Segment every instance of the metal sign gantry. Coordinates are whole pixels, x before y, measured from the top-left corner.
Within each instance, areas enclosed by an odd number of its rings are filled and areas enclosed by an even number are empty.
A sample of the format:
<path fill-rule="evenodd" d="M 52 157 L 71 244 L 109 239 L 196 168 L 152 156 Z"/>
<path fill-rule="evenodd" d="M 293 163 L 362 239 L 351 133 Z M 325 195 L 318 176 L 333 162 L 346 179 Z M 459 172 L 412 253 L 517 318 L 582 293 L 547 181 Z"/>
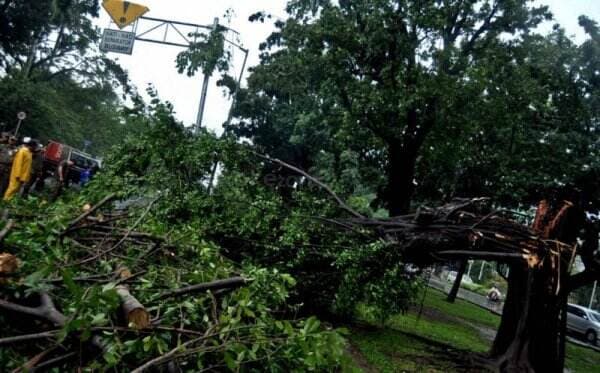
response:
<path fill-rule="evenodd" d="M 238 36 L 239 32 L 227 27 L 219 25 L 219 19 L 215 18 L 213 25 L 204 25 L 163 19 L 150 17 L 140 16 L 130 25 L 132 30 L 128 33 L 135 35 L 133 40 L 183 48 L 188 48 L 197 42 L 197 36 L 202 30 L 207 30 L 211 31 L 221 27 L 227 32 L 232 34 Z M 244 58 L 242 68 L 237 83 L 236 90 L 233 95 L 233 101 L 228 115 L 227 124 L 231 121 L 233 108 L 236 100 L 239 87 L 241 83 L 248 59 L 249 50 L 225 36 L 225 42 L 232 46 L 237 48 L 244 53 Z M 202 125 L 210 76 L 205 75 L 203 81 L 201 96 L 194 132 L 197 133 Z M 127 49 L 128 53 L 117 45 L 114 49 L 104 47 L 105 51 L 130 54 L 134 45 Z M 108 45 L 104 39 L 102 45 Z"/>

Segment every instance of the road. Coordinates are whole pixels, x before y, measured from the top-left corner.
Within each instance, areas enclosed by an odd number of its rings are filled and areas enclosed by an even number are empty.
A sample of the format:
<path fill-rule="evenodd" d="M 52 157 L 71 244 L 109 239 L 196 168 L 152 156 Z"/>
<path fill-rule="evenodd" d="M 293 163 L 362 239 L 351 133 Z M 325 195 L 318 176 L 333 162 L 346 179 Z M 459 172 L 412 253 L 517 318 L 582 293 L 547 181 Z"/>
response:
<path fill-rule="evenodd" d="M 458 298 L 462 299 L 488 310 L 496 314 L 501 315 L 504 304 L 503 302 L 495 303 L 489 302 L 485 296 L 460 287 L 458 294 Z M 452 283 L 432 276 L 429 281 L 429 286 L 448 294 L 452 286 Z M 600 353 L 600 346 L 593 346 L 581 340 L 569 336 L 567 338 L 569 342 L 598 351 Z"/>
<path fill-rule="evenodd" d="M 470 291 L 466 289 L 460 288 L 458 293 L 458 297 L 469 302 L 477 305 L 501 316 L 504 303 L 502 302 L 489 302 L 486 297 L 480 294 Z M 445 281 L 436 277 L 431 277 L 428 285 L 447 294 L 450 291 L 452 284 L 451 282 Z"/>

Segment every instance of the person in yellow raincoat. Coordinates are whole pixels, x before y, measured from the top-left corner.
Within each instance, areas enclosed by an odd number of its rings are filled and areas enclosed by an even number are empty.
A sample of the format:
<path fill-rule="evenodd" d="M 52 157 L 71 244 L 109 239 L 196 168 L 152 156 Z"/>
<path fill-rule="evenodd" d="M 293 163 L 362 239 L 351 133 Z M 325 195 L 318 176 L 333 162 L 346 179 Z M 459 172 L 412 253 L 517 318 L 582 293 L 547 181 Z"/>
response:
<path fill-rule="evenodd" d="M 38 145 L 34 140 L 28 140 L 17 152 L 13 161 L 10 176 L 9 185 L 4 195 L 4 200 L 7 201 L 11 200 L 20 190 L 22 185 L 28 182 L 31 176 L 32 158 L 33 149 Z"/>

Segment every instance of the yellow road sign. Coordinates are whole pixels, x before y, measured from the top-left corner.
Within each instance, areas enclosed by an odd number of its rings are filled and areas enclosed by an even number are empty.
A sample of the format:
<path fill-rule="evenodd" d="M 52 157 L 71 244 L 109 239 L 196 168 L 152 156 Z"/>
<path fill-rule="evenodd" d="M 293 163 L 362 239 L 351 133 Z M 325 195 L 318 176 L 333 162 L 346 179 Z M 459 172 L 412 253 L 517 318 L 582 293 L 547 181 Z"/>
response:
<path fill-rule="evenodd" d="M 108 13 L 119 28 L 123 28 L 135 22 L 139 18 L 150 10 L 145 6 L 127 1 L 119 0 L 104 0 L 103 5 L 104 8 Z"/>

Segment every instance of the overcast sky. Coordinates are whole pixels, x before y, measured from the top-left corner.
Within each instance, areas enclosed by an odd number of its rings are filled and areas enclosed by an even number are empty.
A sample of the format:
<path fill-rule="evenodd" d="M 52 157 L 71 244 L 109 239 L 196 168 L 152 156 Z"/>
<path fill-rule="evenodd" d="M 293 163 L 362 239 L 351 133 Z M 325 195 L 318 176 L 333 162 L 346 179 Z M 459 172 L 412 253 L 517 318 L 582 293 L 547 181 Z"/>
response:
<path fill-rule="evenodd" d="M 217 1 L 199 0 L 133 0 L 149 7 L 151 11 L 145 16 L 206 25 L 212 24 L 215 17 L 220 17 L 220 22 L 240 32 L 239 39 L 244 46 L 250 50 L 248 67 L 258 64 L 258 45 L 263 42 L 273 29 L 272 22 L 262 24 L 249 22 L 247 17 L 259 10 L 264 10 L 275 16 L 285 17 L 285 9 L 286 0 L 261 0 L 257 1 L 239 0 L 221 0 Z M 179 119 L 187 125 L 195 123 L 202 84 L 202 76 L 189 77 L 177 73 L 175 66 L 175 59 L 181 48 L 136 41 L 132 56 L 112 54 L 129 73 L 132 81 L 140 91 L 144 91 L 148 83 L 152 83 L 157 89 L 161 98 L 173 103 Z M 577 23 L 578 16 L 584 14 L 600 21 L 600 0 L 537 0 L 537 3 L 549 5 L 557 21 L 572 35 L 579 41 L 584 40 L 584 35 Z M 222 90 L 215 85 L 216 79 L 212 78 L 209 90 L 203 125 L 220 133 L 231 103 L 223 94 Z M 233 70 L 238 75 L 242 66 L 243 54 L 235 49 Z M 110 25 L 110 18 L 103 12 L 97 23 L 102 28 L 117 28 L 114 24 Z M 138 27 L 138 34 L 157 24 L 141 21 Z M 147 35 L 154 38 L 163 38 L 164 28 Z M 228 9 L 233 9 L 234 13 L 229 24 L 223 16 Z M 178 36 L 171 30 L 169 39 L 175 41 Z M 543 28 L 550 29 L 551 23 Z"/>

